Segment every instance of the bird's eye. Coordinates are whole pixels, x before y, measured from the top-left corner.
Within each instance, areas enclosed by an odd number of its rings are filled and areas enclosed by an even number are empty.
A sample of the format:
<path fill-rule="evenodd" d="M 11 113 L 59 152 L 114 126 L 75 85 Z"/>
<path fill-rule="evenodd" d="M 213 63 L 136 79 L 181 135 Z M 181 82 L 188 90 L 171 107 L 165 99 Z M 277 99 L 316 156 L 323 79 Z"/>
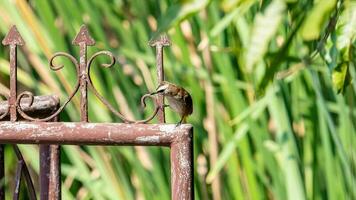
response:
<path fill-rule="evenodd" d="M 157 93 L 162 93 L 166 90 L 162 89 L 160 90 L 158 90 Z"/>
<path fill-rule="evenodd" d="M 165 91 L 167 88 L 167 86 L 165 85 L 160 85 L 156 90 L 157 93 L 161 93 L 165 92 Z"/>

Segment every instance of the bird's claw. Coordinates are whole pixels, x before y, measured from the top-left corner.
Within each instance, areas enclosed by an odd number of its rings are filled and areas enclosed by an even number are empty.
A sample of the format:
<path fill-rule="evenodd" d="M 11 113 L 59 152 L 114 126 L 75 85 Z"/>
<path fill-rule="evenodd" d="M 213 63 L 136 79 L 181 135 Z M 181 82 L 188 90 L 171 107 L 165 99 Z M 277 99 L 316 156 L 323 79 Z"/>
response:
<path fill-rule="evenodd" d="M 177 123 L 175 127 L 176 128 L 182 124 L 181 120 L 180 122 Z"/>
<path fill-rule="evenodd" d="M 161 105 L 160 108 L 162 110 L 167 107 L 169 107 L 169 105 L 165 104 L 163 105 Z"/>

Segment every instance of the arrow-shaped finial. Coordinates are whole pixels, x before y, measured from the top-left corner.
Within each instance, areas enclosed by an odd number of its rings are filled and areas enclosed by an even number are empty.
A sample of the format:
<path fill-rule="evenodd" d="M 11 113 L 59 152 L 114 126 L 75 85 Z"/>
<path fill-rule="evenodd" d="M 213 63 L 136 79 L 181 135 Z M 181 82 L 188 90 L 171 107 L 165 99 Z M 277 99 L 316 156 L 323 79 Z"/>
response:
<path fill-rule="evenodd" d="M 10 55 L 9 53 L 10 59 L 10 95 L 9 100 L 10 120 L 12 121 L 16 121 L 17 119 L 17 110 L 16 106 L 17 92 L 17 46 L 20 45 L 24 45 L 25 43 L 17 29 L 16 26 L 12 26 L 10 30 L 4 39 L 3 40 L 1 44 L 10 46 Z"/>
<path fill-rule="evenodd" d="M 79 32 L 74 39 L 72 43 L 74 45 L 80 46 L 79 45 L 80 43 L 84 43 L 88 46 L 93 46 L 95 44 L 95 40 L 90 36 L 88 29 L 86 25 L 82 25 Z"/>
<path fill-rule="evenodd" d="M 171 43 L 167 35 L 165 34 L 161 34 L 163 35 L 158 36 L 158 38 L 151 39 L 149 42 L 149 45 L 153 47 L 156 46 L 170 46 Z"/>
<path fill-rule="evenodd" d="M 12 26 L 10 30 L 3 40 L 2 43 L 4 45 L 19 45 L 21 46 L 25 44 L 25 43 L 23 39 L 17 29 L 15 25 L 13 26 Z"/>
<path fill-rule="evenodd" d="M 79 66 L 80 80 L 80 87 L 81 99 L 80 103 L 81 113 L 81 121 L 86 122 L 88 122 L 88 108 L 87 87 L 87 77 L 88 75 L 86 71 L 87 71 L 87 46 L 91 46 L 95 45 L 95 41 L 90 35 L 88 29 L 86 25 L 82 25 L 79 32 L 74 39 L 72 43 L 72 44 L 80 47 L 80 61 Z"/>

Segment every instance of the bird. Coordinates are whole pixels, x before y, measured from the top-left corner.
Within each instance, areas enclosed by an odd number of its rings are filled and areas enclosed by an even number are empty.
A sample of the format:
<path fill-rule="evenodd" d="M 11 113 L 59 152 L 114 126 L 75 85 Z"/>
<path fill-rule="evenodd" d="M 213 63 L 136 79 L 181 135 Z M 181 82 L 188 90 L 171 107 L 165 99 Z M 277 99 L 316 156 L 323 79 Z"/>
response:
<path fill-rule="evenodd" d="M 186 118 L 193 113 L 193 103 L 192 98 L 188 91 L 187 92 L 184 88 L 174 84 L 166 81 L 162 81 L 157 88 L 155 92 L 150 93 L 150 95 L 154 95 L 161 94 L 168 100 L 168 105 L 164 105 L 164 107 L 169 107 L 174 111 L 179 114 L 181 118 L 179 122 L 178 122 L 176 126 L 178 126 L 182 124 L 182 123 L 186 123 Z"/>

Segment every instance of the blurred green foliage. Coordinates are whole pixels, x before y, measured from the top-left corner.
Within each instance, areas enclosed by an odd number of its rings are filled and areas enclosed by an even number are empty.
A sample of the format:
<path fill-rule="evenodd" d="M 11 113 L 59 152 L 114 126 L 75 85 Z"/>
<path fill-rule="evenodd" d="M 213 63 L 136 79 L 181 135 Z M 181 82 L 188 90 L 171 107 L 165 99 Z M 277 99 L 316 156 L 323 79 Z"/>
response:
<path fill-rule="evenodd" d="M 126 116 L 139 119 L 149 115 L 153 108 L 152 103 L 148 112 L 143 114 L 138 102 L 141 96 L 156 88 L 155 51 L 146 44 L 151 38 L 162 32 L 167 32 L 172 41 L 172 46 L 165 49 L 165 79 L 182 86 L 192 93 L 195 111 L 188 121 L 194 125 L 195 191 L 196 199 L 356 199 L 356 148 L 356 119 L 355 98 L 356 90 L 355 47 L 356 25 L 356 2 L 349 0 L 263 0 L 189 0 L 183 1 L 163 0 L 105 0 L 65 0 L 59 1 L 37 0 L 0 0 L 0 33 L 2 39 L 12 24 L 16 25 L 27 44 L 19 53 L 19 74 L 20 90 L 31 90 L 37 95 L 55 93 L 65 100 L 76 80 L 75 68 L 64 60 L 65 68 L 57 73 L 49 70 L 48 59 L 54 52 L 63 51 L 78 57 L 78 48 L 70 44 L 82 23 L 87 24 L 93 38 L 97 41 L 96 46 L 89 48 L 89 56 L 99 50 L 111 50 L 120 62 L 110 69 L 100 68 L 99 64 L 105 62 L 104 58 L 98 61 L 91 74 L 94 83 L 100 92 Z M 62 155 L 63 199 L 170 199 L 170 176 L 169 149 L 134 147 L 122 147 L 64 146 Z M 89 95 L 89 116 L 92 122 L 120 122 L 94 96 Z M 7 48 L 0 46 L 0 93 L 8 93 L 9 68 Z M 38 174 L 38 146 L 20 146 L 34 174 Z M 78 99 L 74 99 L 61 116 L 61 121 L 79 121 Z M 15 174 L 15 158 L 10 148 L 6 150 L 7 175 Z M 168 123 L 178 122 L 178 115 L 167 110 Z M 9 177 L 6 181 L 9 199 L 14 182 Z"/>

